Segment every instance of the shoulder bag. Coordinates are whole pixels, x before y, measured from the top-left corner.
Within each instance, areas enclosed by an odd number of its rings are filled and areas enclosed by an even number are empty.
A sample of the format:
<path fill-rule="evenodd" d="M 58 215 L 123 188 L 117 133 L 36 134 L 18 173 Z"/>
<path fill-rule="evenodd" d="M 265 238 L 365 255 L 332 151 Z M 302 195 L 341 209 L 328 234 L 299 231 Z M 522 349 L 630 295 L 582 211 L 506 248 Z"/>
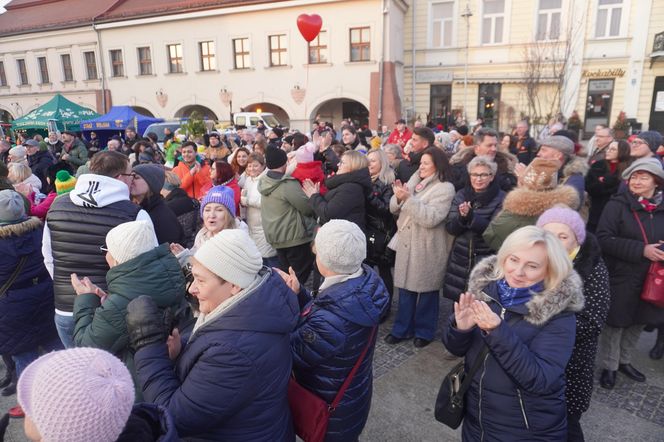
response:
<path fill-rule="evenodd" d="M 640 296 L 641 300 L 661 308 L 664 308 L 664 265 L 659 261 L 651 262 L 651 264 L 645 278 Z M 644 228 L 635 210 L 633 214 L 639 226 L 644 239 L 645 246 L 649 244 Z"/>
<path fill-rule="evenodd" d="M 294 377 L 290 378 L 288 386 L 288 401 L 292 416 L 296 434 L 305 442 L 320 442 L 324 441 L 330 417 L 341 401 L 345 393 L 366 355 L 375 337 L 377 326 L 375 326 L 372 331 L 368 341 L 362 352 L 331 404 L 329 404 L 315 394 L 298 384 Z"/>
<path fill-rule="evenodd" d="M 440 422 L 453 429 L 457 429 L 462 422 L 464 417 L 464 413 L 465 393 L 470 387 L 472 380 L 490 351 L 486 343 L 468 372 L 465 372 L 465 362 L 461 362 L 451 369 L 449 373 L 443 378 L 436 400 L 435 407 L 435 419 Z M 514 316 L 507 324 L 511 326 L 522 318 L 521 316 Z"/>
<path fill-rule="evenodd" d="M 18 263 L 16 268 L 11 275 L 7 281 L 0 288 L 0 298 L 3 298 L 8 290 L 12 286 L 22 270 L 27 260 L 27 255 L 21 257 Z"/>

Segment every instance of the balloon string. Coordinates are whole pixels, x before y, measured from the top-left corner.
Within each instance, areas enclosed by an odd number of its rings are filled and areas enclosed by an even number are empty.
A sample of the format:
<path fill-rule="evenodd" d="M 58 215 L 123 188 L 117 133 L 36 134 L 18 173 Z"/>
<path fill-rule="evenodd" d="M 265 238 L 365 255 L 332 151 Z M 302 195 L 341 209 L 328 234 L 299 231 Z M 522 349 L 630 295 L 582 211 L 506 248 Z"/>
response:
<path fill-rule="evenodd" d="M 311 121 L 310 117 L 307 116 L 307 101 L 306 96 L 309 91 L 308 82 L 309 84 L 309 69 L 310 65 L 308 62 L 306 67 L 305 90 L 304 109 L 305 117 L 308 121 L 309 119 L 309 127 L 307 127 L 307 131 L 308 133 L 310 126 L 311 128 Z M 309 55 L 306 56 L 309 57 Z M 306 60 L 309 61 L 311 60 Z"/>

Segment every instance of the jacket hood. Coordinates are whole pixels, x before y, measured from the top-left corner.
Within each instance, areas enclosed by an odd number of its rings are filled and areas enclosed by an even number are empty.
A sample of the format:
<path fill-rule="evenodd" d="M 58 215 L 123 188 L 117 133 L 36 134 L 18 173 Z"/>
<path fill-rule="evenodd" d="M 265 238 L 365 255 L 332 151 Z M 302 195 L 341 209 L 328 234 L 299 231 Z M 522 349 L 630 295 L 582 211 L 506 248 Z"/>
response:
<path fill-rule="evenodd" d="M 549 191 L 536 191 L 525 188 L 518 188 L 511 191 L 507 194 L 503 203 L 503 209 L 514 214 L 530 217 L 539 216 L 545 211 L 557 204 L 564 204 L 572 208 L 576 208 L 580 206 L 579 194 L 574 187 L 567 185 L 561 185 Z"/>
<path fill-rule="evenodd" d="M 370 193 L 372 188 L 372 183 L 368 168 L 363 168 L 350 172 L 341 174 L 337 174 L 326 179 L 325 184 L 328 189 L 332 189 L 346 183 L 356 183 L 363 187 L 366 196 Z"/>
<path fill-rule="evenodd" d="M 265 267 L 258 273 L 262 281 L 234 306 L 220 316 L 214 319 L 208 324 L 200 329 L 199 333 L 216 330 L 252 331 L 266 333 L 290 333 L 296 326 L 300 311 L 297 297 L 278 274 L 271 269 Z"/>
<path fill-rule="evenodd" d="M 316 305 L 324 308 L 349 321 L 364 327 L 371 327 L 378 323 L 381 314 L 389 301 L 389 295 L 380 277 L 367 266 L 363 264 L 364 273 L 360 276 L 334 285 L 322 291 L 315 300 Z"/>
<path fill-rule="evenodd" d="M 0 242 L 3 242 L 2 253 L 6 256 L 21 256 L 41 251 L 42 223 L 37 217 L 31 217 L 22 222 L 10 225 L 0 226 Z M 9 247 L 4 247 L 5 244 Z"/>
<path fill-rule="evenodd" d="M 585 177 L 588 172 L 590 167 L 588 164 L 586 159 L 576 156 L 575 156 L 564 165 L 562 171 L 561 176 L 562 180 L 574 174 L 579 174 Z"/>
<path fill-rule="evenodd" d="M 273 173 L 268 172 L 259 179 L 258 186 L 258 191 L 263 195 L 268 196 L 276 190 L 282 183 L 286 181 L 291 180 L 298 181 L 290 176 L 285 174 L 280 177 L 275 177 Z"/>
<path fill-rule="evenodd" d="M 75 205 L 83 207 L 104 207 L 119 201 L 129 200 L 130 195 L 128 186 L 123 182 L 116 179 L 100 175 L 90 174 L 84 174 L 79 177 L 73 190 L 68 194 L 70 199 Z"/>
<path fill-rule="evenodd" d="M 533 294 L 531 298 L 525 305 L 527 311 L 523 318 L 528 322 L 537 326 L 543 325 L 556 315 L 564 311 L 577 312 L 582 310 L 584 305 L 583 288 L 583 283 L 576 271 L 572 271 L 557 287 Z M 470 275 L 468 291 L 474 294 L 477 298 L 486 302 L 497 302 L 497 292 L 493 290 L 486 290 L 488 286 L 492 285 L 496 280 L 493 276 L 495 269 L 497 257 L 493 255 L 483 259 L 475 266 Z M 494 297 L 490 296 L 487 292 L 493 292 Z"/>
<path fill-rule="evenodd" d="M 0 239 L 8 238 L 14 236 L 20 236 L 24 234 L 38 229 L 42 227 L 42 223 L 37 217 L 31 217 L 19 223 L 0 226 Z"/>
<path fill-rule="evenodd" d="M 138 403 L 133 406 L 130 416 L 123 431 L 116 442 L 175 442 L 179 440 L 173 419 L 167 410 L 162 406 L 149 403 Z"/>
<path fill-rule="evenodd" d="M 296 170 L 302 169 L 303 170 L 318 170 L 318 169 L 322 171 L 322 161 L 316 160 L 312 161 L 303 163 L 298 163 L 297 166 Z"/>

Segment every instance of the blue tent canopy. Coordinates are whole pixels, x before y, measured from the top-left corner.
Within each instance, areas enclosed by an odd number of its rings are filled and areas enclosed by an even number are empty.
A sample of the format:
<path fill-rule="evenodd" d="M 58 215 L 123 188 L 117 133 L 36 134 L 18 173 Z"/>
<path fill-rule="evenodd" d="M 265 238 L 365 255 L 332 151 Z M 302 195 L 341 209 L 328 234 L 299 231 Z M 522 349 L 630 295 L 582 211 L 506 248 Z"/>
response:
<path fill-rule="evenodd" d="M 163 119 L 150 117 L 140 114 L 135 111 L 129 106 L 113 106 L 108 113 L 97 118 L 89 120 L 81 121 L 81 129 L 83 132 L 108 130 L 113 131 L 123 131 L 128 126 L 135 126 L 138 134 L 143 134 L 144 131 L 150 124 L 164 121 Z"/>

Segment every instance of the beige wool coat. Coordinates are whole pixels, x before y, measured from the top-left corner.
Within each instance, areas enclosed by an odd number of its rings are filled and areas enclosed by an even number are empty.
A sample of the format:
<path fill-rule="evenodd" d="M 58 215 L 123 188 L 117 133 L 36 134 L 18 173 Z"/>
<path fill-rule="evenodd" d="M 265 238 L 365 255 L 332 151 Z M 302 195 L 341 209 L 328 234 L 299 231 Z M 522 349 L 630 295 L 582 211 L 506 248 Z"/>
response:
<path fill-rule="evenodd" d="M 448 182 L 440 182 L 436 175 L 421 180 L 417 171 L 407 183 L 411 196 L 399 205 L 394 195 L 390 201 L 390 211 L 398 216 L 397 225 L 399 230 L 396 247 L 396 257 L 394 275 L 394 286 L 416 292 L 438 291 L 442 288 L 445 269 L 454 238 L 446 232 L 445 221 L 449 213 L 452 201 L 455 194 L 454 186 Z"/>

